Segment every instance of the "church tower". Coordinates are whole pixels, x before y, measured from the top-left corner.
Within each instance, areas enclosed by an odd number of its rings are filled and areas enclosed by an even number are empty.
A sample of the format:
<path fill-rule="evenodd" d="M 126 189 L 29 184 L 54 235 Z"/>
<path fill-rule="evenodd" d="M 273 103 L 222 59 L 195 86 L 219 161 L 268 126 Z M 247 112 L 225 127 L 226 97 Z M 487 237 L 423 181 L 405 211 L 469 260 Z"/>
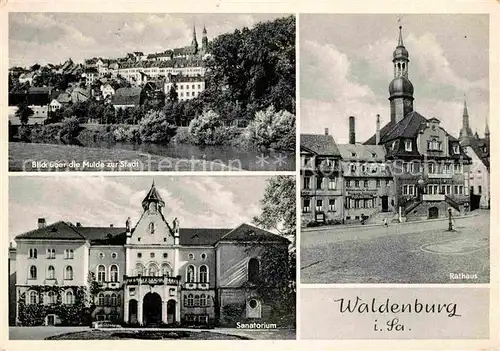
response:
<path fill-rule="evenodd" d="M 490 137 L 490 133 L 488 123 L 488 121 L 486 117 L 485 124 L 485 139 L 489 141 Z"/>
<path fill-rule="evenodd" d="M 408 113 L 413 111 L 413 95 L 414 89 L 412 84 L 408 78 L 409 60 L 409 54 L 403 43 L 402 32 L 402 28 L 400 25 L 399 30 L 398 44 L 393 53 L 394 77 L 389 86 L 391 118 L 391 123 L 397 123 L 403 119 Z"/>
<path fill-rule="evenodd" d="M 471 144 L 471 139 L 475 137 L 474 136 L 469 124 L 469 119 L 468 110 L 465 98 L 464 100 L 464 104 L 462 120 L 462 129 L 461 127 L 459 139 L 463 147 Z"/>
<path fill-rule="evenodd" d="M 153 182 L 151 188 L 145 198 L 143 199 L 142 204 L 144 211 L 157 212 L 161 213 L 163 208 L 165 204 L 162 198 L 156 188 L 153 179 Z"/>
<path fill-rule="evenodd" d="M 192 36 L 191 49 L 193 54 L 196 54 L 198 51 L 198 44 L 196 36 L 196 30 L 194 24 L 193 27 L 193 31 Z"/>
<path fill-rule="evenodd" d="M 207 52 L 208 48 L 208 44 L 207 31 L 205 26 L 204 26 L 202 34 L 202 50 L 205 54 Z"/>

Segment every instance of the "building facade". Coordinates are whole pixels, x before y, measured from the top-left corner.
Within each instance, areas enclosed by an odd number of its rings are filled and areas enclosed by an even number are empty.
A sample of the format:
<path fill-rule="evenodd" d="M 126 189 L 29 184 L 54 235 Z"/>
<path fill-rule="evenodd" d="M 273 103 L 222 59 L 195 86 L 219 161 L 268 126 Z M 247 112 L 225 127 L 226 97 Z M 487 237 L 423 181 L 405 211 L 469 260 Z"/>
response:
<path fill-rule="evenodd" d="M 165 204 L 154 184 L 142 202 L 142 215 L 134 226 L 128 217 L 125 227 L 85 227 L 78 223 L 74 225 L 62 221 L 47 225 L 41 217 L 37 229 L 15 236 L 16 250 L 14 257 L 16 263 L 14 313 L 17 325 L 83 324 L 90 322 L 78 314 L 87 311 L 90 320 L 109 320 L 130 325 L 192 324 L 230 324 L 235 321 L 262 321 L 275 318 L 273 301 L 262 294 L 263 272 L 270 270 L 265 265 L 266 250 L 270 248 L 287 255 L 289 243 L 287 239 L 247 224 L 231 229 L 182 228 L 177 218 L 168 221 L 164 212 Z"/>
<path fill-rule="evenodd" d="M 310 222 L 341 222 L 344 217 L 344 187 L 341 175 L 341 154 L 333 138 L 329 133 L 327 128 L 324 135 L 305 134 L 301 134 L 300 144 L 301 156 L 301 196 L 302 220 L 303 224 Z"/>
<path fill-rule="evenodd" d="M 378 122 L 376 133 L 364 144 L 371 145 L 382 145 L 386 150 L 386 159 L 391 165 L 395 187 L 395 207 L 401 216 L 408 220 L 424 218 L 436 218 L 448 215 L 448 211 L 458 214 L 464 213 L 469 205 L 469 185 L 468 172 L 471 159 L 464 151 L 458 140 L 441 127 L 439 119 L 435 118 L 425 118 L 413 109 L 413 99 L 414 88 L 409 78 L 409 54 L 404 45 L 400 26 L 398 44 L 393 53 L 394 77 L 389 86 L 390 115 L 392 119 L 381 130 Z"/>

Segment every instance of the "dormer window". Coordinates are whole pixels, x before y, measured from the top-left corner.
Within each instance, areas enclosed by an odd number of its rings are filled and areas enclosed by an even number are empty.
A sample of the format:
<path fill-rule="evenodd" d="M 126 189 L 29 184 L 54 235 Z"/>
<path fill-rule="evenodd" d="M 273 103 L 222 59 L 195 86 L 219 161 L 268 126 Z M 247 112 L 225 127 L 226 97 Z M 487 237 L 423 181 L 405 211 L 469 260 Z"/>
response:
<path fill-rule="evenodd" d="M 458 154 L 460 153 L 460 149 L 458 144 L 454 144 L 453 146 L 453 150 L 454 154 Z"/>
<path fill-rule="evenodd" d="M 356 153 L 354 152 L 352 152 L 351 155 L 352 157 L 356 157 Z"/>
<path fill-rule="evenodd" d="M 377 154 L 376 153 L 372 153 L 371 157 L 372 155 L 372 158 L 376 158 Z"/>
<path fill-rule="evenodd" d="M 393 150 L 394 151 L 396 147 L 396 141 L 393 141 L 391 145 L 391 150 Z"/>
<path fill-rule="evenodd" d="M 406 140 L 405 141 L 405 151 L 412 151 L 412 141 L 408 139 Z"/>

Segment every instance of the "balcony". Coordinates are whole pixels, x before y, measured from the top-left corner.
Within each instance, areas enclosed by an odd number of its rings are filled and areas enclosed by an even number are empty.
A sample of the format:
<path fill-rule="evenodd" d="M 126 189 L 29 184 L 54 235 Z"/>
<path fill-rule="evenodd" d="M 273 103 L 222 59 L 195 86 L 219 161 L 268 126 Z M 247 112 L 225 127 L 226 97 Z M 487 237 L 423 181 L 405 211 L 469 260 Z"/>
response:
<path fill-rule="evenodd" d="M 445 199 L 445 195 L 443 194 L 423 194 L 422 196 L 422 200 L 425 201 L 444 201 Z"/>
<path fill-rule="evenodd" d="M 188 290 L 209 290 L 209 283 L 190 282 L 186 282 L 184 285 L 184 288 Z"/>
<path fill-rule="evenodd" d="M 451 173 L 428 173 L 428 175 L 427 175 L 429 179 L 451 179 L 453 178 L 453 174 Z"/>
<path fill-rule="evenodd" d="M 178 286 L 180 281 L 180 277 L 156 276 L 128 276 L 124 275 L 124 283 L 127 285 L 143 285 L 141 284 L 150 285 L 165 285 Z"/>

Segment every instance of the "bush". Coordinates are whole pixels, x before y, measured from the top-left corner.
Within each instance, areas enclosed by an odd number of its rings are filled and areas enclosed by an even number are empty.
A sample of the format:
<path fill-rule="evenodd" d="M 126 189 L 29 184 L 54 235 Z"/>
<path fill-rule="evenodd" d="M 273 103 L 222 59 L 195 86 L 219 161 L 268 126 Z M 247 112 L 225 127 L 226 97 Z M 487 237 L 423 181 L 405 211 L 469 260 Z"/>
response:
<path fill-rule="evenodd" d="M 231 126 L 229 127 L 225 126 L 219 115 L 213 111 L 209 110 L 204 112 L 201 116 L 192 120 L 189 125 L 188 131 L 191 142 L 197 145 L 219 145 L 230 144 L 237 135 L 237 128 Z"/>
<path fill-rule="evenodd" d="M 114 138 L 115 141 L 120 141 L 135 142 L 140 140 L 139 130 L 138 132 L 137 128 L 121 126 L 118 126 L 113 132 L 112 134 Z"/>
<path fill-rule="evenodd" d="M 167 117 L 163 111 L 149 111 L 146 115 L 139 123 L 139 136 L 141 141 L 146 142 L 169 142 L 176 133 L 176 127 Z"/>
<path fill-rule="evenodd" d="M 19 135 L 19 139 L 24 142 L 30 142 L 31 140 L 31 128 L 25 125 L 21 125 L 19 128 L 18 135 Z"/>
<path fill-rule="evenodd" d="M 61 128 L 59 135 L 60 139 L 65 139 L 69 140 L 74 139 L 78 136 L 80 129 L 79 119 L 75 116 L 71 117 L 63 120 Z"/>
<path fill-rule="evenodd" d="M 270 148 L 278 150 L 295 150 L 296 139 L 295 122 L 296 119 L 294 115 L 289 112 L 284 110 L 277 112 L 272 105 L 265 110 L 258 111 L 255 115 L 255 117 L 249 124 L 242 137 L 243 141 L 248 145 L 255 148 Z"/>

